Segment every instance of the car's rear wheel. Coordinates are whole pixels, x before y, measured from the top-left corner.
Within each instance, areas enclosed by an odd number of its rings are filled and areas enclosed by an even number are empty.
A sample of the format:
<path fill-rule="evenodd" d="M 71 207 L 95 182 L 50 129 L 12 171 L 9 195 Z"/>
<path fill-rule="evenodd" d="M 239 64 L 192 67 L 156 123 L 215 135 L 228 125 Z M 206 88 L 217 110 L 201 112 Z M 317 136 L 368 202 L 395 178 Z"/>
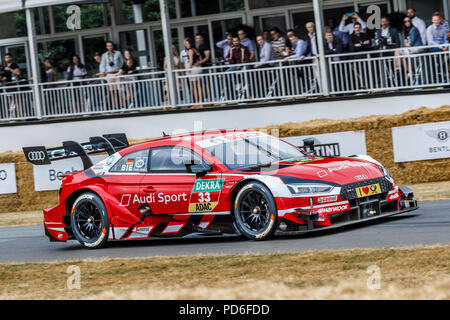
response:
<path fill-rule="evenodd" d="M 275 201 L 269 189 L 262 183 L 254 181 L 243 186 L 236 195 L 234 206 L 234 219 L 236 226 L 243 235 L 252 240 L 263 240 L 271 238 L 275 232 L 277 224 L 277 211 Z"/>
<path fill-rule="evenodd" d="M 105 205 L 100 197 L 96 194 L 88 192 L 80 195 L 73 204 L 71 211 L 71 224 L 74 235 L 83 247 L 94 249 L 103 247 L 107 242 L 109 230 L 109 221 Z"/>

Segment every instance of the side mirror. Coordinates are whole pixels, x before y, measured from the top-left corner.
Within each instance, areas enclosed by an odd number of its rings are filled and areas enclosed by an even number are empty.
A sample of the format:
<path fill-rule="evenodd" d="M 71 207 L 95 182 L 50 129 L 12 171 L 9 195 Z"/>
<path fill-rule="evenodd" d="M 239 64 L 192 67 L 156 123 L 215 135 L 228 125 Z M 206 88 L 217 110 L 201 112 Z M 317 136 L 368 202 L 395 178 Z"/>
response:
<path fill-rule="evenodd" d="M 198 178 L 199 178 L 205 175 L 212 170 L 212 165 L 203 163 L 200 160 L 196 159 L 184 159 L 184 163 L 186 167 L 186 171 L 189 173 L 195 173 L 197 177 Z"/>
<path fill-rule="evenodd" d="M 315 143 L 314 138 L 306 138 L 308 139 L 303 139 L 304 144 L 303 149 L 305 149 L 305 151 L 312 153 L 314 155 L 315 155 L 315 151 L 314 146 Z"/>

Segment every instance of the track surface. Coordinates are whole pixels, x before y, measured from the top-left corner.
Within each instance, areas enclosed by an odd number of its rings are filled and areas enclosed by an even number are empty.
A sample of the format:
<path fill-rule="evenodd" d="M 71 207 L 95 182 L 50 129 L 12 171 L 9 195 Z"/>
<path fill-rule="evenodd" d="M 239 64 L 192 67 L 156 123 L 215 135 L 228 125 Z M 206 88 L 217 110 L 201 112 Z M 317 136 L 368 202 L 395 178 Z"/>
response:
<path fill-rule="evenodd" d="M 134 241 L 117 243 L 112 243 L 106 248 L 98 250 L 89 250 L 81 248 L 77 241 L 70 241 L 66 243 L 50 243 L 44 235 L 43 226 L 0 228 L 0 262 L 26 262 L 37 261 L 70 260 L 89 258 L 114 257 L 135 257 L 210 254 L 260 253 L 301 251 L 327 249 L 366 248 L 377 248 L 422 245 L 450 245 L 450 201 L 439 201 L 435 202 L 425 202 L 418 204 L 421 208 L 415 211 L 369 223 L 359 224 L 354 226 L 293 237 L 279 237 L 269 241 L 257 242 L 247 240 L 241 237 L 225 238 L 143 241 Z"/>

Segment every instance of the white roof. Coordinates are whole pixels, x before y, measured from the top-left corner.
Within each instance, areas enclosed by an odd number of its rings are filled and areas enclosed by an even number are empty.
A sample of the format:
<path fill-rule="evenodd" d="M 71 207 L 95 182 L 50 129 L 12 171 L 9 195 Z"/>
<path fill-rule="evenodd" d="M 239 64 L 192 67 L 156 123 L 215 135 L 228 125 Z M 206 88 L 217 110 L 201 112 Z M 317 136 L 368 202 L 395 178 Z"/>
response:
<path fill-rule="evenodd" d="M 16 11 L 21 10 L 27 8 L 42 7 L 52 5 L 58 5 L 62 4 L 71 3 L 81 2 L 84 0 L 0 0 L 0 13 Z"/>

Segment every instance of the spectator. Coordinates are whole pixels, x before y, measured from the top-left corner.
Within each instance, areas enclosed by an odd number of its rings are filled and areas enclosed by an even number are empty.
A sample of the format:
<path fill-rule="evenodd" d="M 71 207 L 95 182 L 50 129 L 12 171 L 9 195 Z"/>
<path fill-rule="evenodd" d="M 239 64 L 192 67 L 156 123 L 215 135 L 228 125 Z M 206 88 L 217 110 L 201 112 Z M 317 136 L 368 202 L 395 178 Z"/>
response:
<path fill-rule="evenodd" d="M 400 39 L 398 31 L 396 28 L 390 26 L 390 20 L 386 17 L 381 17 L 381 28 L 376 31 L 375 38 L 375 44 L 381 48 L 385 49 L 400 48 Z"/>
<path fill-rule="evenodd" d="M 338 31 L 346 33 L 350 35 L 352 35 L 354 31 L 354 26 L 357 22 L 361 25 L 361 33 L 365 33 L 367 29 L 367 25 L 366 22 L 361 19 L 357 12 L 353 12 L 353 13 L 344 14 L 338 28 Z M 351 23 L 345 24 L 349 17 L 351 17 L 352 21 Z"/>
<path fill-rule="evenodd" d="M 195 38 L 196 40 L 197 45 L 197 49 L 200 55 L 200 60 L 196 62 L 196 65 L 202 67 L 207 67 L 211 66 L 211 50 L 209 44 L 206 43 L 203 35 L 201 34 L 197 34 Z M 209 70 L 203 70 L 204 73 L 208 71 Z"/>
<path fill-rule="evenodd" d="M 194 41 L 190 38 L 186 38 L 184 41 L 184 44 L 187 55 L 187 64 L 186 66 L 187 74 L 195 76 L 189 77 L 190 86 L 193 96 L 193 100 L 195 104 L 191 108 L 202 108 L 199 104 L 203 100 L 201 80 L 197 75 L 202 73 L 202 70 L 200 66 L 197 62 L 201 59 L 199 51 L 195 47 Z"/>
<path fill-rule="evenodd" d="M 281 36 L 281 30 L 277 27 L 273 27 L 270 32 L 272 37 L 272 45 L 276 59 L 281 59 L 285 57 L 286 55 L 286 42 L 285 38 Z"/>
<path fill-rule="evenodd" d="M 420 18 L 416 15 L 416 10 L 413 8 L 409 8 L 407 11 L 407 15 L 411 20 L 412 24 L 419 32 L 421 37 L 421 41 L 423 45 L 426 45 L 426 30 L 427 28 L 425 22 Z"/>
<path fill-rule="evenodd" d="M 265 42 L 271 43 L 271 36 L 270 31 L 266 29 L 266 30 L 263 31 L 263 38 Z"/>
<path fill-rule="evenodd" d="M 102 75 L 100 71 L 100 65 L 102 60 L 102 56 L 99 52 L 95 52 L 94 57 L 93 57 L 95 62 L 97 63 L 97 70 L 96 75 L 97 77 L 101 77 Z"/>
<path fill-rule="evenodd" d="M 254 68 L 264 68 L 272 66 L 266 62 L 270 61 L 274 60 L 274 54 L 272 46 L 270 42 L 265 41 L 264 36 L 262 35 L 258 35 L 256 39 L 259 46 L 259 63 L 254 66 Z"/>
<path fill-rule="evenodd" d="M 115 110 L 117 107 L 117 93 L 120 88 L 113 84 L 121 81 L 116 75 L 124 64 L 124 60 L 121 52 L 115 49 L 112 41 L 106 41 L 106 47 L 107 51 L 102 55 L 102 59 L 100 65 L 100 74 L 106 77 L 112 97 L 112 103 Z"/>
<path fill-rule="evenodd" d="M 441 18 L 441 22 L 445 29 L 446 28 L 448 31 L 449 27 L 449 22 L 446 20 L 445 20 L 443 16 L 440 12 L 441 11 L 437 11 L 433 13 L 433 15 L 437 15 Z"/>
<path fill-rule="evenodd" d="M 41 81 L 45 83 L 56 82 L 57 80 L 57 73 L 53 66 L 52 65 L 50 58 L 48 58 L 48 57 L 44 59 L 43 64 L 41 76 Z"/>
<path fill-rule="evenodd" d="M 325 54 L 328 55 L 340 54 L 343 53 L 343 47 L 342 42 L 339 38 L 334 36 L 333 32 L 329 29 L 325 34 L 324 44 Z M 342 60 L 338 57 L 333 57 L 332 61 L 339 61 Z"/>
<path fill-rule="evenodd" d="M 250 52 L 249 48 L 241 43 L 240 38 L 241 37 L 233 37 L 233 45 L 227 56 L 226 60 L 230 62 L 230 64 L 245 64 L 250 62 L 251 53 Z M 233 66 L 226 70 L 228 71 L 236 71 L 241 69 L 241 66 Z M 249 69 L 249 66 L 244 66 L 244 69 Z"/>
<path fill-rule="evenodd" d="M 241 45 L 247 47 L 250 52 L 250 56 L 249 61 L 254 61 L 256 54 L 255 46 L 253 42 L 253 41 L 248 38 L 246 33 L 245 30 L 241 29 L 239 30 L 238 31 L 238 35 Z"/>
<path fill-rule="evenodd" d="M 432 18 L 432 24 L 427 29 L 427 45 L 432 45 L 449 44 L 447 36 L 448 31 L 448 27 L 445 26 L 444 21 L 440 14 L 435 13 Z M 443 51 L 447 51 L 449 47 L 435 47 L 430 49 L 433 52 Z"/>
<path fill-rule="evenodd" d="M 120 70 L 116 75 L 121 76 L 128 75 L 127 77 L 123 77 L 121 80 L 128 83 L 120 88 L 125 92 L 127 99 L 127 104 L 124 104 L 124 101 L 122 100 L 122 105 L 128 105 L 128 108 L 134 108 L 134 101 L 133 103 L 135 87 L 132 82 L 137 78 L 131 75 L 138 73 L 137 68 L 137 63 L 130 50 L 126 49 L 123 54 L 124 60 L 125 60 Z M 120 99 L 123 99 L 123 95 L 122 94 Z"/>
<path fill-rule="evenodd" d="M 300 39 L 295 35 L 291 35 L 289 39 L 292 44 L 294 47 L 294 54 L 290 56 L 284 58 L 283 61 L 286 62 L 294 60 L 304 60 L 306 55 L 307 45 L 305 41 L 301 39 Z"/>
<path fill-rule="evenodd" d="M 124 61 L 121 51 L 115 50 L 114 45 L 112 41 L 106 41 L 106 47 L 107 51 L 102 56 L 100 67 L 100 73 L 104 76 L 114 77 L 116 73 L 117 74 L 124 63 Z"/>
<path fill-rule="evenodd" d="M 355 23 L 354 26 L 354 32 L 351 34 L 350 39 L 350 48 L 351 52 L 361 52 L 370 49 L 371 43 L 371 41 L 366 33 L 361 32 L 362 27 L 360 23 Z M 354 56 L 355 60 L 356 59 L 360 58 L 360 56 Z"/>
<path fill-rule="evenodd" d="M 225 39 L 218 42 L 216 44 L 217 47 L 222 49 L 222 56 L 224 60 L 227 56 L 232 46 L 233 41 L 233 37 L 231 33 L 227 33 L 227 34 Z"/>
<path fill-rule="evenodd" d="M 317 56 L 319 52 L 318 51 L 318 47 L 316 34 L 315 25 L 313 22 L 307 22 L 305 26 L 308 32 L 306 43 L 307 43 L 307 47 L 306 56 Z"/>
<path fill-rule="evenodd" d="M 183 65 L 183 63 L 182 63 L 176 47 L 174 46 L 176 45 L 172 45 L 173 62 L 174 68 L 175 69 L 181 69 Z M 167 106 L 168 102 L 167 85 L 167 83 L 166 81 L 164 85 L 165 97 L 165 103 Z M 167 57 L 164 57 L 164 61 L 163 65 L 164 71 L 168 72 L 167 65 Z"/>
<path fill-rule="evenodd" d="M 330 18 L 328 21 L 328 27 L 333 34 L 334 36 L 334 38 L 338 38 L 341 41 L 343 49 L 348 47 L 349 43 L 349 33 L 339 31 L 339 27 L 337 25 L 336 19 L 334 18 Z"/>
<path fill-rule="evenodd" d="M 66 79 L 70 81 L 73 80 L 81 80 L 88 77 L 88 74 L 85 65 L 81 63 L 81 58 L 77 55 L 73 55 L 72 59 L 72 63 L 69 66 L 66 71 Z M 82 85 L 82 81 L 73 83 L 73 85 Z"/>
<path fill-rule="evenodd" d="M 2 77 L 2 82 L 5 83 L 17 82 L 19 80 L 21 73 L 21 71 L 17 63 L 15 63 L 11 54 L 7 52 L 4 56 L 4 60 L 6 64 L 3 68 Z"/>
<path fill-rule="evenodd" d="M 294 53 L 293 46 L 290 41 L 289 39 L 291 35 L 295 35 L 295 30 L 293 29 L 288 29 L 286 33 L 287 38 L 286 41 L 286 46 L 284 55 L 287 56 L 292 55 Z"/>
<path fill-rule="evenodd" d="M 410 48 L 419 46 L 423 46 L 420 33 L 418 29 L 413 25 L 412 20 L 408 15 L 403 20 L 404 24 L 402 32 L 405 40 L 405 47 Z M 400 61 L 397 59 L 395 60 L 396 72 L 400 72 L 400 62 L 401 62 L 408 74 L 408 78 L 412 77 L 411 67 L 404 57 L 400 57 Z M 396 56 L 407 55 L 411 53 L 418 53 L 422 51 L 421 49 L 410 49 L 408 50 L 396 51 L 395 54 Z"/>

